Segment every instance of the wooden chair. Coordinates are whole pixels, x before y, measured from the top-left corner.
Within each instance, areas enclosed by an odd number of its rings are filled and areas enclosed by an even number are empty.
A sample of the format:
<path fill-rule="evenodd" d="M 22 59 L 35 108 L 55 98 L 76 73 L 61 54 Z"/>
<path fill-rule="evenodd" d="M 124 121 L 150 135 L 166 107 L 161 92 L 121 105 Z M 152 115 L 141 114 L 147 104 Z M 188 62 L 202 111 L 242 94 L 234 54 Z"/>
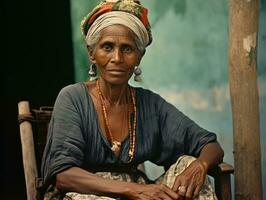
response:
<path fill-rule="evenodd" d="M 18 118 L 20 125 L 20 134 L 22 147 L 22 151 L 24 170 L 26 184 L 27 196 L 27 200 L 35 200 L 40 198 L 41 189 L 42 183 L 40 176 L 41 161 L 46 141 L 47 130 L 50 119 L 53 111 L 53 107 L 45 106 L 38 109 L 30 109 L 29 102 L 25 101 L 18 102 L 18 107 L 19 113 Z M 214 178 L 214 182 L 216 194 L 219 200 L 231 200 L 232 197 L 230 175 L 235 171 L 231 165 L 225 163 L 221 163 L 209 171 L 208 174 Z"/>

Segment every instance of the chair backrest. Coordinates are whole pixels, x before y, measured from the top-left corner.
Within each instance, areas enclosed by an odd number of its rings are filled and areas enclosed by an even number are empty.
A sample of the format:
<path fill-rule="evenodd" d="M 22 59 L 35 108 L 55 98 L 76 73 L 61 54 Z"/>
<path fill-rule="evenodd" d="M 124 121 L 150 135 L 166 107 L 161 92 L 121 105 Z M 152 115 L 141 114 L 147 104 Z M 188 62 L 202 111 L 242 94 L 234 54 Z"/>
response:
<path fill-rule="evenodd" d="M 18 118 L 20 126 L 20 133 L 22 149 L 23 160 L 25 179 L 26 183 L 27 197 L 28 200 L 34 200 L 40 198 L 40 194 L 39 190 L 42 186 L 41 173 L 40 171 L 43 152 L 45 147 L 49 123 L 52 115 L 53 107 L 47 106 L 43 106 L 38 109 L 30 109 L 29 102 L 23 101 L 18 103 L 19 110 L 19 114 Z"/>
<path fill-rule="evenodd" d="M 30 109 L 28 102 L 23 101 L 19 103 L 19 112 L 20 134 L 21 139 L 23 160 L 25 177 L 26 181 L 27 195 L 27 200 L 33 200 L 38 199 L 39 194 L 42 183 L 40 177 L 40 173 L 42 157 L 46 142 L 47 133 L 50 119 L 52 115 L 53 107 L 49 106 L 43 106 L 38 109 Z M 214 178 L 216 194 L 219 200 L 231 200 L 232 196 L 231 191 L 231 185 L 230 176 L 234 171 L 233 167 L 226 163 L 221 163 L 209 171 L 208 174 Z"/>
<path fill-rule="evenodd" d="M 34 139 L 34 141 L 36 158 L 38 173 L 39 177 L 40 175 L 40 171 L 42 158 L 44 150 L 46 143 L 47 134 L 48 130 L 49 123 L 52 115 L 53 107 L 47 106 L 43 106 L 38 109 L 32 109 L 31 112 L 34 118 L 34 121 L 32 121 L 33 129 L 34 135 L 33 133 Z"/>

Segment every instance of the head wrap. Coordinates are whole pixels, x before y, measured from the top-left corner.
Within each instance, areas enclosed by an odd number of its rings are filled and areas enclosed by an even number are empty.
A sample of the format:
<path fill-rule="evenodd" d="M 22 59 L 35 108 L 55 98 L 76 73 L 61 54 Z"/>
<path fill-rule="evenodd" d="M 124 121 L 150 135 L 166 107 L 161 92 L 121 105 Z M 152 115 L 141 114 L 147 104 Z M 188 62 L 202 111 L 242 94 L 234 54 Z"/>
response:
<path fill-rule="evenodd" d="M 145 47 L 149 45 L 152 41 L 152 37 L 150 27 L 147 16 L 148 10 L 141 5 L 139 1 L 135 0 L 105 0 L 97 6 L 82 20 L 81 25 L 81 29 L 84 36 L 88 45 L 93 41 L 93 39 L 100 31 L 108 26 L 116 24 L 120 24 L 125 26 L 132 30 L 136 35 L 140 41 Z"/>

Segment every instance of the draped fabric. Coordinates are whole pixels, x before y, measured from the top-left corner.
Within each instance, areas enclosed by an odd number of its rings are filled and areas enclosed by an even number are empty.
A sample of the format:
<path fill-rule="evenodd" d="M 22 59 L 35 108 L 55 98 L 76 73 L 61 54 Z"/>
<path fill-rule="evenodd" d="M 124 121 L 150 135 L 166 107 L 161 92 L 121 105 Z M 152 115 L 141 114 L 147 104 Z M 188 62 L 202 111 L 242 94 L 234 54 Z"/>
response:
<path fill-rule="evenodd" d="M 182 173 L 196 158 L 189 156 L 184 155 L 184 156 L 179 157 L 177 161 L 160 177 L 152 183 L 159 184 L 164 184 L 170 188 L 174 185 L 175 179 L 178 175 Z M 66 200 L 126 200 L 123 197 L 113 198 L 105 196 L 101 196 L 90 194 L 82 194 L 74 192 L 69 192 L 65 194 L 60 196 L 60 192 L 55 188 L 52 189 L 53 192 L 46 192 L 44 200 L 57 200 L 61 199 Z M 147 181 L 141 176 L 137 176 L 133 174 L 112 172 L 98 172 L 94 174 L 105 179 L 114 180 L 128 182 L 132 182 L 140 184 L 147 184 Z M 197 200 L 217 200 L 216 195 L 211 185 L 209 178 L 207 176 L 201 189 L 198 196 L 192 199 Z"/>
<path fill-rule="evenodd" d="M 129 140 L 128 136 L 122 143 L 121 148 L 121 155 L 117 158 L 113 152 L 112 153 L 110 144 L 102 133 L 96 111 L 88 90 L 85 83 L 78 83 L 67 86 L 61 90 L 55 102 L 54 109 L 49 128 L 47 142 L 43 158 L 42 167 L 42 174 L 45 184 L 51 184 L 56 174 L 64 170 L 73 166 L 77 166 L 92 172 L 96 172 L 122 169 L 127 170 L 135 169 L 138 164 L 148 160 L 156 164 L 169 168 L 181 155 L 191 155 L 197 157 L 201 151 L 202 147 L 208 143 L 216 141 L 216 135 L 202 128 L 157 94 L 145 89 L 140 88 L 136 88 L 137 123 L 136 128 L 136 149 L 133 161 L 128 163 Z"/>

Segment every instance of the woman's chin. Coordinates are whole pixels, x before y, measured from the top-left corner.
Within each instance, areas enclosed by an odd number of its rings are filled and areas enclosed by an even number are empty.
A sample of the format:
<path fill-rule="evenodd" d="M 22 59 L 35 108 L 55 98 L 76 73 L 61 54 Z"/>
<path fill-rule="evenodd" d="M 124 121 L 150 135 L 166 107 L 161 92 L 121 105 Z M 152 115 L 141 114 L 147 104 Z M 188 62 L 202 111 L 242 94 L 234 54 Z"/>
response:
<path fill-rule="evenodd" d="M 124 76 L 110 76 L 105 78 L 104 78 L 106 82 L 110 83 L 108 84 L 116 85 L 120 85 L 127 84 L 130 77 L 129 78 Z"/>
<path fill-rule="evenodd" d="M 115 85 L 127 84 L 130 78 L 130 75 L 126 73 L 112 72 L 113 73 L 109 73 L 101 76 L 104 80 L 110 84 Z"/>

